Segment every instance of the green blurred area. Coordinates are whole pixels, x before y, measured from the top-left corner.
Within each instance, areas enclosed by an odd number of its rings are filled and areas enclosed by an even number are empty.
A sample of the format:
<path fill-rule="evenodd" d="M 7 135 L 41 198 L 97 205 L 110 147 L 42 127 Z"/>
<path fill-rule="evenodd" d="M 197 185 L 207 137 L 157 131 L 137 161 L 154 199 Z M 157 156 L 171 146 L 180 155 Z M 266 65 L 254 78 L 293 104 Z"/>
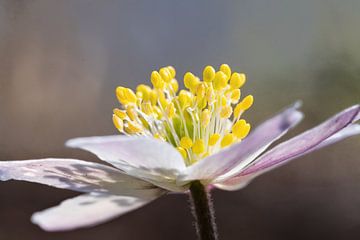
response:
<path fill-rule="evenodd" d="M 245 72 L 249 79 L 242 93 L 255 95 L 255 106 L 245 115 L 254 126 L 300 98 L 303 102 L 304 121 L 290 136 L 317 124 L 346 107 L 360 102 L 360 14 L 360 2 L 356 0 L 332 1 L 292 1 L 270 0 L 238 1 L 106 1 L 83 0 L 74 1 L 36 0 L 0 0 L 0 160 L 32 159 L 50 156 L 76 158 L 99 161 L 92 155 L 63 147 L 65 139 L 81 136 L 116 134 L 111 121 L 112 108 L 118 105 L 113 91 L 118 84 L 133 88 L 138 84 L 148 82 L 151 71 L 172 64 L 177 70 L 178 80 L 188 70 L 200 75 L 204 66 L 227 63 L 236 71 Z M 225 239 L 358 239 L 360 235 L 360 193 L 357 186 L 360 179 L 359 136 L 319 151 L 263 176 L 240 192 L 232 193 L 216 191 L 214 197 L 220 234 Z M 101 226 L 65 233 L 46 233 L 30 223 L 29 219 L 32 212 L 55 205 L 65 198 L 77 195 L 71 192 L 28 183 L 8 182 L 0 184 L 0 239 L 195 239 L 185 196 L 167 196 L 139 210 Z"/>

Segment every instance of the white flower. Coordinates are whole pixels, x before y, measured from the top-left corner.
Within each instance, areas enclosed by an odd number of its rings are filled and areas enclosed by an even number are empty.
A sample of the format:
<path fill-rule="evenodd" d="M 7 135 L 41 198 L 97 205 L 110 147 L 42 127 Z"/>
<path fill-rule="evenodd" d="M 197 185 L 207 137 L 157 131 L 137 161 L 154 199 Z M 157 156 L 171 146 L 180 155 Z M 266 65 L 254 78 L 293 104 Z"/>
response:
<path fill-rule="evenodd" d="M 299 104 L 295 104 L 261 124 L 247 136 L 251 126 L 239 117 L 252 105 L 252 96 L 238 103 L 240 97 L 235 89 L 241 88 L 245 76 L 233 74 L 228 66 L 221 65 L 221 74 L 208 67 L 204 71 L 204 83 L 192 75 L 185 75 L 185 85 L 191 90 L 177 96 L 177 85 L 174 81 L 175 73 L 171 67 L 152 74 L 153 90 L 147 87 L 138 90 L 136 94 L 125 88 L 117 88 L 117 95 L 125 110 L 115 109 L 113 119 L 116 127 L 126 135 L 79 138 L 70 140 L 65 144 L 70 147 L 83 149 L 93 153 L 111 166 L 73 159 L 46 159 L 19 161 L 0 161 L 0 180 L 5 181 L 12 179 L 39 183 L 84 193 L 80 196 L 64 201 L 58 206 L 36 213 L 32 217 L 32 221 L 47 231 L 62 231 L 99 224 L 142 206 L 161 196 L 170 192 L 187 192 L 192 181 L 200 180 L 204 185 L 225 190 L 239 190 L 257 176 L 296 158 L 347 137 L 360 133 L 360 125 L 353 123 L 360 119 L 360 106 L 356 105 L 339 113 L 318 126 L 276 146 L 265 152 L 268 147 L 301 121 L 303 114 L 298 111 Z M 235 107 L 233 120 L 229 119 L 233 112 L 232 103 Z M 151 94 L 155 94 L 156 99 L 153 103 Z M 201 102 L 206 98 L 206 103 Z"/>

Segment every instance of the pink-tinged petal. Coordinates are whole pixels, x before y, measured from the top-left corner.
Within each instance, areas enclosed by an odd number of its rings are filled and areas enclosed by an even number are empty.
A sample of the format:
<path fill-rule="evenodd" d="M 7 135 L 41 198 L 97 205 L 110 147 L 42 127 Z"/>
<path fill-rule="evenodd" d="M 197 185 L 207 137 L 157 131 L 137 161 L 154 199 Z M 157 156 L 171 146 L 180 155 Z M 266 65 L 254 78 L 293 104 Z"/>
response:
<path fill-rule="evenodd" d="M 139 137 L 120 136 L 111 136 L 91 137 L 71 139 L 65 144 L 70 147 L 77 148 L 89 151 L 96 155 L 101 159 L 126 172 L 126 166 L 130 166 L 142 169 L 147 169 L 155 171 L 158 170 L 169 175 L 173 175 L 178 172 L 183 170 L 185 166 L 184 162 L 181 156 L 175 148 L 169 144 L 165 142 L 150 138 Z"/>
<path fill-rule="evenodd" d="M 72 190 L 80 192 L 96 192 L 140 197 L 145 198 L 151 198 L 160 194 L 165 191 L 158 188 L 152 184 L 142 180 L 129 176 L 122 172 L 114 168 L 100 164 L 73 159 L 58 159 L 51 158 L 47 159 L 30 160 L 16 161 L 0 161 L 0 181 L 15 180 L 19 180 L 44 184 L 54 187 L 59 188 Z"/>
<path fill-rule="evenodd" d="M 314 149 L 326 139 L 331 143 L 333 140 L 329 137 L 333 136 L 337 139 L 341 139 L 341 135 L 336 136 L 337 133 L 355 121 L 359 120 L 360 105 L 356 105 L 343 111 L 329 119 L 320 125 L 305 132 L 285 142 L 278 145 L 260 157 L 250 166 L 242 172 L 242 175 L 250 174 L 265 170 L 270 170 L 304 154 L 309 152 Z"/>
<path fill-rule="evenodd" d="M 36 213 L 31 217 L 32 222 L 40 226 L 43 230 L 50 231 L 65 231 L 80 228 L 94 226 L 105 222 L 120 216 L 128 212 L 141 207 L 151 201 L 150 199 L 146 200 L 139 198 L 121 196 L 90 193 L 92 194 L 84 194 L 64 201 L 59 205 Z"/>
<path fill-rule="evenodd" d="M 240 190 L 241 189 L 248 185 L 254 178 L 268 171 L 270 169 L 264 169 L 264 170 L 250 174 L 244 175 L 244 173 L 241 173 L 236 176 L 219 183 L 215 184 L 214 186 L 220 189 L 230 191 Z M 321 148 L 337 142 L 348 137 L 349 137 L 360 134 L 360 125 L 358 124 L 352 124 L 347 127 L 341 130 L 335 134 L 325 140 L 319 144 L 315 147 L 300 155 L 304 155 Z M 292 159 L 288 159 L 287 161 L 291 160 Z"/>
<path fill-rule="evenodd" d="M 279 114 L 263 123 L 258 127 L 246 138 L 241 142 L 223 150 L 200 161 L 187 168 L 185 172 L 178 180 L 178 182 L 184 182 L 198 179 L 207 181 L 230 174 L 238 169 L 242 169 L 252 161 L 275 141 L 285 134 L 290 129 L 299 123 L 303 117 L 302 113 L 296 110 L 300 104 L 296 103 Z"/>
<path fill-rule="evenodd" d="M 234 191 L 239 190 L 245 187 L 258 175 L 254 175 L 250 174 L 251 175 L 241 176 L 236 176 L 219 183 L 214 184 L 213 186 L 219 189 L 227 191 Z"/>

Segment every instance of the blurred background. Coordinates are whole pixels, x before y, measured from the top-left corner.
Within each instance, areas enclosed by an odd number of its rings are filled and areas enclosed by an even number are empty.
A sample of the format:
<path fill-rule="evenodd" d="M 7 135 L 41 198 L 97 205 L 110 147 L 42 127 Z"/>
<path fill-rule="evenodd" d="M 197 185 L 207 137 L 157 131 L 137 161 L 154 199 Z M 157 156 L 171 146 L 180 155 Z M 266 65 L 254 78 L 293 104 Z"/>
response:
<path fill-rule="evenodd" d="M 171 1 L 19 0 L 0 0 L 0 160 L 11 160 L 50 157 L 66 157 L 98 161 L 93 155 L 64 147 L 63 142 L 72 137 L 117 134 L 111 122 L 112 108 L 118 105 L 113 90 L 119 85 L 135 88 L 138 83 L 148 82 L 151 71 L 167 65 L 176 66 L 178 79 L 188 70 L 200 75 L 204 66 L 227 63 L 236 71 L 246 72 L 249 80 L 243 91 L 255 95 L 255 106 L 245 115 L 254 126 L 297 99 L 302 99 L 306 119 L 287 138 L 315 125 L 348 106 L 360 102 L 360 0 L 307 0 L 299 1 L 269 0 L 215 1 Z M 236 192 L 213 192 L 220 235 L 222 239 L 360 239 L 360 164 L 359 160 L 360 138 L 354 137 L 300 159 L 258 178 L 244 190 Z M 139 210 L 100 226 L 63 233 L 47 233 L 30 223 L 30 217 L 33 212 L 53 206 L 77 193 L 29 183 L 9 181 L 0 183 L 0 240 L 25 239 L 85 239 L 196 239 L 186 196 L 166 196 Z"/>

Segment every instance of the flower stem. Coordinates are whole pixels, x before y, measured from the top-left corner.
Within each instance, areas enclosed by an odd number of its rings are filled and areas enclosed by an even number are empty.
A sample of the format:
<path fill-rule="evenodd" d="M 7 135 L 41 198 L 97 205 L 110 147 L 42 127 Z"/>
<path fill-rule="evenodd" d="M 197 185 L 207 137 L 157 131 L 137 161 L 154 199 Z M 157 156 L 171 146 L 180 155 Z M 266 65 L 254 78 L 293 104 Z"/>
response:
<path fill-rule="evenodd" d="M 192 182 L 190 187 L 192 211 L 194 217 L 196 221 L 195 221 L 198 238 L 200 240 L 218 240 L 217 230 L 215 222 L 214 215 L 213 205 L 211 200 L 210 193 L 206 189 L 204 185 L 199 181 Z"/>

